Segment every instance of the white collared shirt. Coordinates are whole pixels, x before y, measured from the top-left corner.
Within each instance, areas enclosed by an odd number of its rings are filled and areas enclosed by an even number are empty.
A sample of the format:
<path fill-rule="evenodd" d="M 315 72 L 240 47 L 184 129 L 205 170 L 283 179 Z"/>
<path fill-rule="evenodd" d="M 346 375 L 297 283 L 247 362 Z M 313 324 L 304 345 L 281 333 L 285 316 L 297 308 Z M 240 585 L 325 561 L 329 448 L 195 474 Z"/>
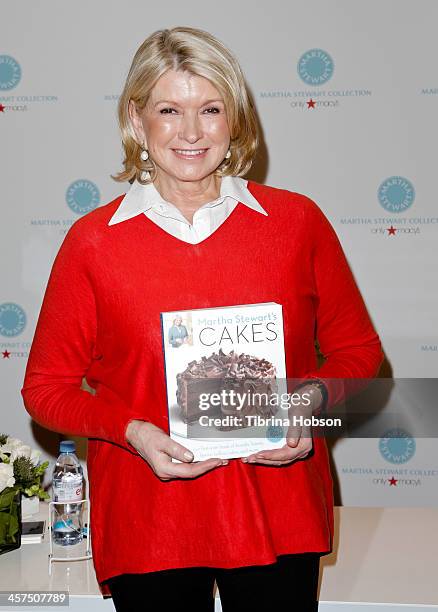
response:
<path fill-rule="evenodd" d="M 227 219 L 239 202 L 260 213 L 267 216 L 267 213 L 247 188 L 248 180 L 235 176 L 226 176 L 221 178 L 220 195 L 216 200 L 205 204 L 195 211 L 192 224 L 187 220 L 176 206 L 164 200 L 153 183 L 144 186 L 135 180 L 107 225 L 112 225 L 134 217 L 142 213 L 168 233 L 185 242 L 192 244 L 196 244 L 204 240 L 216 231 L 221 224 Z"/>

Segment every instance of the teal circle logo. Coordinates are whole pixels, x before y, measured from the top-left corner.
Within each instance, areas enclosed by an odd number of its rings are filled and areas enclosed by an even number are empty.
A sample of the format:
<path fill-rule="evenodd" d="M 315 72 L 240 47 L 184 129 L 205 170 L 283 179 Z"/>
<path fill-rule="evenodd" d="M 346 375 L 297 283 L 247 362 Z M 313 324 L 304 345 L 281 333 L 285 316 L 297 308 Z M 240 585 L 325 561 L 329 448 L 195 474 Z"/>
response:
<path fill-rule="evenodd" d="M 10 90 L 17 86 L 21 79 L 22 74 L 20 65 L 14 58 L 8 55 L 0 55 L 0 90 L 7 91 L 5 90 Z"/>
<path fill-rule="evenodd" d="M 15 337 L 22 333 L 26 325 L 27 319 L 25 312 L 17 303 L 2 303 L 0 306 L 0 335 L 7 337 Z"/>
<path fill-rule="evenodd" d="M 69 207 L 73 212 L 79 215 L 84 215 L 97 207 L 100 202 L 100 192 L 96 185 L 91 181 L 84 179 L 79 179 L 70 184 L 66 192 L 66 200 Z"/>
<path fill-rule="evenodd" d="M 416 447 L 415 439 L 405 430 L 401 428 L 392 428 L 384 433 L 379 442 L 379 449 L 382 456 L 385 460 L 393 464 L 401 464 L 405 463 L 411 459 L 415 453 Z"/>
<path fill-rule="evenodd" d="M 282 427 L 280 426 L 269 425 L 267 428 L 266 433 L 266 437 L 269 441 L 274 443 L 280 441 L 284 436 L 284 432 Z"/>
<path fill-rule="evenodd" d="M 325 84 L 332 76 L 334 71 L 334 62 L 330 55 L 325 51 L 321 49 L 312 49 L 305 52 L 299 59 L 297 67 L 299 76 L 307 85 L 318 86 Z"/>
<path fill-rule="evenodd" d="M 413 204 L 415 197 L 415 190 L 412 183 L 406 178 L 399 176 L 393 176 L 384 180 L 378 188 L 378 200 L 382 207 L 389 212 L 394 213 L 398 213 L 403 212 L 409 208 Z"/>

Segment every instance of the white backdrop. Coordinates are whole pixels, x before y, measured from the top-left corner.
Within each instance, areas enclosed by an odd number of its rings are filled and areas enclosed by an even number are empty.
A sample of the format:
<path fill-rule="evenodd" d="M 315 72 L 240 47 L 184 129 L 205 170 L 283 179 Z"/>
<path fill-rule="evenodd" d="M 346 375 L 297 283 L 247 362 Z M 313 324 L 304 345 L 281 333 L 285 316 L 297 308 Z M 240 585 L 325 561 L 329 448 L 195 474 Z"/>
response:
<path fill-rule="evenodd" d="M 383 373 L 398 378 L 436 377 L 438 361 L 438 305 L 436 263 L 438 229 L 436 165 L 438 74 L 436 69 L 438 5 L 434 0 L 366 0 L 271 1 L 267 4 L 245 0 L 215 4 L 191 0 L 181 3 L 174 0 L 161 5 L 137 0 L 70 3 L 47 0 L 33 4 L 18 0 L 2 5 L 0 24 L 0 167 L 2 275 L 0 287 L 0 356 L 2 395 L 1 430 L 42 448 L 51 460 L 57 452 L 57 436 L 31 423 L 20 394 L 26 361 L 50 268 L 66 231 L 79 216 L 125 192 L 129 186 L 114 182 L 109 175 L 121 169 L 122 152 L 116 119 L 116 103 L 135 50 L 150 33 L 164 27 L 187 25 L 209 30 L 234 51 L 241 64 L 256 103 L 264 133 L 259 162 L 249 176 L 256 180 L 309 195 L 320 205 L 338 233 L 388 356 Z M 380 438 L 337 441 L 332 447 L 333 470 L 338 490 L 338 502 L 347 505 L 436 505 L 438 501 L 438 453 L 434 439 L 413 439 L 408 431 L 396 450 L 385 442 L 383 430 Z"/>

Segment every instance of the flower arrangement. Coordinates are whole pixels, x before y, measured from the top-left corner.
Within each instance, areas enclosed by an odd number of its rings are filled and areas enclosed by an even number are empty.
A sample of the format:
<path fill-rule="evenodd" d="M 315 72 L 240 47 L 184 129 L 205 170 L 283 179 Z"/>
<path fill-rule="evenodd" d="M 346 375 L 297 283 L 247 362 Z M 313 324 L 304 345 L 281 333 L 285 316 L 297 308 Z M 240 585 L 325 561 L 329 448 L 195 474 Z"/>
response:
<path fill-rule="evenodd" d="M 42 478 L 49 464 L 48 460 L 40 464 L 41 451 L 33 449 L 20 440 L 0 433 L 0 496 L 6 488 L 14 488 L 19 491 L 25 496 L 29 497 L 38 496 L 39 499 L 50 499 L 49 493 L 45 492 L 41 484 Z"/>
<path fill-rule="evenodd" d="M 44 490 L 41 484 L 42 477 L 49 464 L 48 460 L 39 466 L 41 452 L 33 449 L 18 439 L 0 433 L 0 554 L 21 546 L 21 495 L 31 498 L 46 499 L 51 498 Z"/>

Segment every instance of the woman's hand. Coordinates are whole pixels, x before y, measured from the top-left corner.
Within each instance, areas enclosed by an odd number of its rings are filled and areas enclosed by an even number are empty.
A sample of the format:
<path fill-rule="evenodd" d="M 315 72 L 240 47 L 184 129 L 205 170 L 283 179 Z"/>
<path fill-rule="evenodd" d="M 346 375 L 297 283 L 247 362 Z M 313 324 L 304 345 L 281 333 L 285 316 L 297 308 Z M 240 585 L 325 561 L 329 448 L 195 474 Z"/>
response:
<path fill-rule="evenodd" d="M 289 464 L 298 459 L 305 458 L 309 454 L 313 447 L 313 443 L 311 427 L 307 426 L 303 428 L 300 424 L 293 425 L 293 416 L 299 417 L 310 418 L 314 410 L 318 409 L 323 400 L 322 395 L 318 388 L 315 393 L 315 387 L 310 384 L 300 389 L 301 397 L 308 391 L 311 398 L 310 404 L 301 403 L 297 406 L 289 409 L 289 417 L 290 423 L 286 437 L 286 444 L 281 448 L 272 450 L 260 451 L 247 457 L 244 457 L 240 460 L 245 463 L 258 463 L 273 466 L 280 466 Z"/>
<path fill-rule="evenodd" d="M 193 463 L 193 454 L 185 447 L 171 439 L 169 435 L 160 428 L 149 422 L 138 420 L 131 420 L 126 429 L 125 438 L 137 451 L 150 466 L 159 479 L 166 481 L 177 478 L 195 478 L 216 467 L 228 464 L 228 460 L 214 458 Z M 175 463 L 171 461 L 174 458 L 184 463 Z"/>

